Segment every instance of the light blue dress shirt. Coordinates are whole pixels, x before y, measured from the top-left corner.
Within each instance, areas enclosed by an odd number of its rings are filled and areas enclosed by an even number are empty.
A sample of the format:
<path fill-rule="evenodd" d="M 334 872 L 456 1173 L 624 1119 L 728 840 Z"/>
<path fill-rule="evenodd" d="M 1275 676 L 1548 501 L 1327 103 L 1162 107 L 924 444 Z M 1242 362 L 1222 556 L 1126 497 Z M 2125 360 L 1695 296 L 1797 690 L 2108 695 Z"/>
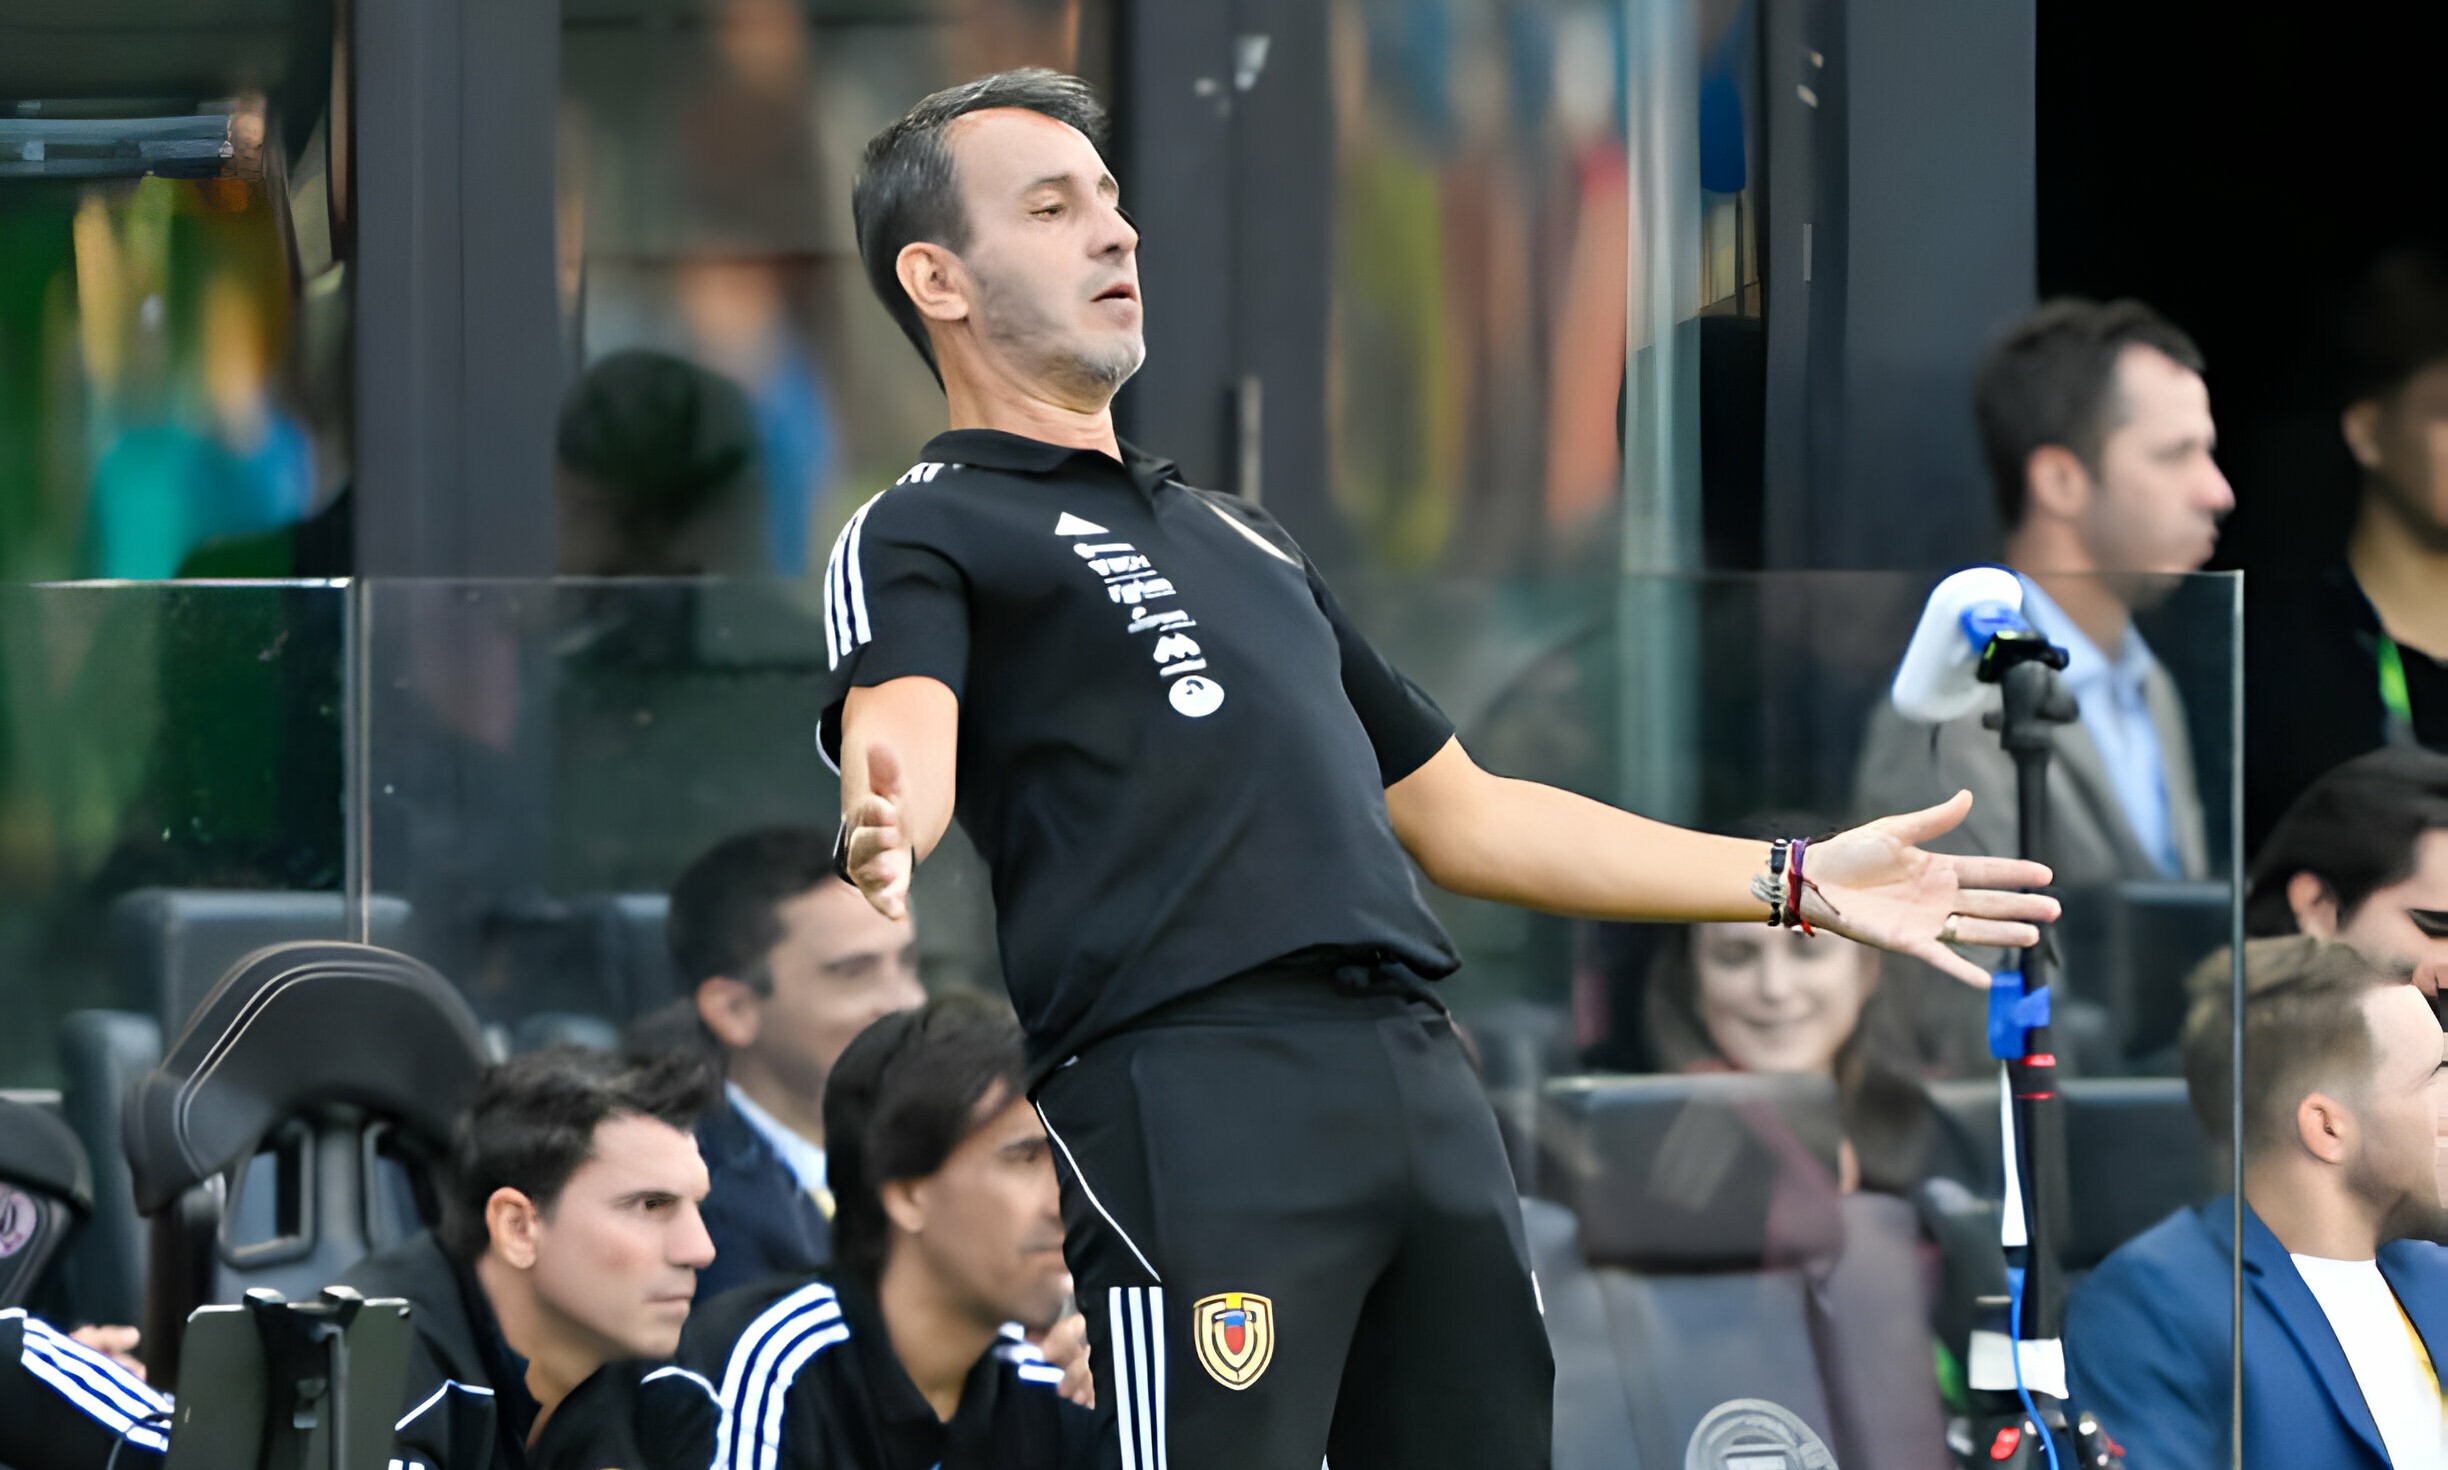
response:
<path fill-rule="evenodd" d="M 2025 577 L 2025 614 L 2037 632 L 2067 650 L 2070 660 L 2061 677 L 2080 705 L 2080 722 L 2100 752 L 2116 799 L 2141 850 L 2165 876 L 2178 876 L 2181 869 L 2167 789 L 2163 749 L 2148 706 L 2147 680 L 2157 661 L 2139 631 L 2129 623 L 2117 658 L 2111 661 L 2040 587 Z"/>
<path fill-rule="evenodd" d="M 802 1189 L 822 1199 L 828 1199 L 826 1150 L 782 1123 L 766 1110 L 752 1101 L 736 1084 L 725 1082 L 726 1093 L 732 1105 L 750 1125 L 776 1152 Z"/>

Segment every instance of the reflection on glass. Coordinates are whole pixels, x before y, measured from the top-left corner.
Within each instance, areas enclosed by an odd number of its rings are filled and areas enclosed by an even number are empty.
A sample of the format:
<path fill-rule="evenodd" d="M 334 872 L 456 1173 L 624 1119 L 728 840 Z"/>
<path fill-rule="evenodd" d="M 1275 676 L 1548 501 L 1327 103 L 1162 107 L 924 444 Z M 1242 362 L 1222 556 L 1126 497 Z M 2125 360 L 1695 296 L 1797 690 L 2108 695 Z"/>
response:
<path fill-rule="evenodd" d="M 870 296 L 857 261 L 847 202 L 859 150 L 867 138 L 926 92 L 994 70 L 1033 64 L 1096 75 L 1104 6 L 1079 0 L 965 0 L 948 5 L 895 4 L 838 14 L 780 0 L 696 0 L 668 22 L 588 0 L 565 0 L 559 182 L 563 300 L 584 365 L 635 348 L 667 353 L 721 377 L 745 395 L 753 416 L 762 543 L 750 563 L 695 568 L 800 575 L 821 557 L 854 506 L 906 469 L 908 450 L 940 428 L 940 393 Z M 641 548 L 635 563 L 690 569 Z"/>
<path fill-rule="evenodd" d="M 1333 491 L 1372 563 L 1405 569 L 1457 564 L 1497 569 L 1563 546 L 1560 538 L 1612 504 L 1620 477 L 1628 200 L 1622 128 L 1623 30 L 1619 4 L 1376 3 L 1342 0 L 1331 22 L 1337 133 L 1336 250 L 1329 372 Z"/>
<path fill-rule="evenodd" d="M 836 787 L 815 757 L 812 735 L 824 640 L 803 584 L 773 580 L 687 582 L 642 579 L 622 582 L 374 584 L 362 590 L 370 638 L 367 804 L 362 821 L 370 892 L 402 900 L 414 911 L 414 951 L 465 985 L 484 1020 L 511 1030 L 544 1016 L 583 1015 L 623 1027 L 676 999 L 661 928 L 663 897 L 687 864 L 725 838 L 782 823 L 834 830 Z M 929 976 L 938 983 L 996 987 L 990 909 L 974 866 L 954 842 L 919 887 Z"/>
<path fill-rule="evenodd" d="M 55 1082 L 60 1018 L 79 1008 L 118 1008 L 159 1016 L 167 977 L 191 971 L 190 956 L 147 921 L 130 895 L 198 890 L 327 895 L 335 935 L 342 881 L 341 696 L 343 592 L 328 587 L 0 587 L 0 1015 L 0 1086 Z"/>
<path fill-rule="evenodd" d="M 105 107 L 35 109 L 11 127 L 49 130 L 12 146 L 18 159 L 0 191 L 0 294 L 17 329 L 0 334 L 0 419 L 0 576 L 162 578 L 211 562 L 219 548 L 296 524 L 331 498 L 344 476 L 330 378 L 338 337 L 310 350 L 302 279 L 310 270 L 293 245 L 320 193 L 291 194 L 290 174 L 320 168 L 318 152 L 297 160 L 265 145 L 272 120 L 260 95 L 169 118 L 109 116 Z"/>

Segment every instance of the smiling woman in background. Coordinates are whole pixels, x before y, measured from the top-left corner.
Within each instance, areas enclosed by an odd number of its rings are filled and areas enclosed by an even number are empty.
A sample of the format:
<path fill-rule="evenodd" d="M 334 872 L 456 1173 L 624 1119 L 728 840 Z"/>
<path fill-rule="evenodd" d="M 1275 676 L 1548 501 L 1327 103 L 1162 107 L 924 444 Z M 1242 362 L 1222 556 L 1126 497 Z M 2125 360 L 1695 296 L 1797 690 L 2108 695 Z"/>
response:
<path fill-rule="evenodd" d="M 1926 1103 L 1916 1078 L 1905 1004 L 1891 987 L 1881 987 L 1881 952 L 1826 933 L 1813 936 L 1754 923 L 1703 923 L 1670 931 L 1655 958 L 1644 995 L 1644 1027 L 1654 1068 L 1678 1072 L 1730 1071 L 1826 1075 L 1837 1086 L 1844 1129 L 1843 1186 L 1905 1194 L 1920 1180 L 1927 1143 Z M 1779 831 L 1824 831 L 1827 825 L 1807 816 L 1780 814 L 1773 819 Z"/>

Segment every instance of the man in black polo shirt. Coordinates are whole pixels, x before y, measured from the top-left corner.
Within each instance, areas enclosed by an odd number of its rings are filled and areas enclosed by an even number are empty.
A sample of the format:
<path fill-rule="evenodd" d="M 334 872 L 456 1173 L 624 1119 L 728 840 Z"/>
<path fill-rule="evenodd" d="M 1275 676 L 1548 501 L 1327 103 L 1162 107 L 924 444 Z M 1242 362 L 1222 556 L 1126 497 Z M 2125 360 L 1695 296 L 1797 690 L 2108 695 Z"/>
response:
<path fill-rule="evenodd" d="M 2350 373 L 2340 417 L 2341 435 L 2362 476 L 2358 510 L 2344 558 L 2254 571 L 2246 587 L 2246 676 L 2256 696 L 2246 701 L 2246 839 L 2255 854 L 2282 814 L 2323 772 L 2384 744 L 2417 744 L 2448 752 L 2448 263 L 2430 251 L 2407 251 L 2385 257 L 2372 268 L 2346 325 L 2344 353 Z"/>
<path fill-rule="evenodd" d="M 686 1055 L 633 1064 L 605 1053 L 569 1048 L 520 1055 L 487 1071 L 457 1129 L 448 1171 L 442 1228 L 368 1257 L 344 1278 L 367 1297 L 400 1297 L 411 1303 L 415 1345 L 397 1427 L 394 1470 L 705 1470 L 718 1417 L 709 1383 L 669 1362 L 695 1293 L 695 1276 L 715 1254 L 697 1211 L 708 1185 L 690 1127 L 718 1096 L 704 1059 Z"/>
<path fill-rule="evenodd" d="M 1007 1013 L 981 997 L 953 994 L 876 1022 L 843 1052 L 824 1093 L 829 1178 L 836 1201 L 836 1268 L 813 1278 L 742 1288 L 697 1309 L 688 1326 L 681 1358 L 719 1383 L 723 1414 L 715 1470 L 1089 1470 L 1100 1448 L 1095 1415 L 1062 1397 L 1064 1375 L 1018 1333 L 1052 1326 L 1070 1293 L 1057 1188 L 1045 1132 L 1023 1092 L 1023 1038 Z"/>
<path fill-rule="evenodd" d="M 1062 1172 L 1068 1255 L 1092 1332 L 1098 1403 L 1111 1409 L 1126 1470 L 1384 1466 L 1524 1470 L 1547 1465 L 1552 1367 L 1497 1125 L 1429 982 L 1455 969 L 1453 948 L 1419 899 L 1412 862 L 1447 889 L 1590 918 L 1801 921 L 1914 955 L 1977 984 L 1986 976 L 1943 943 L 2029 945 L 2054 902 L 1997 890 L 2046 882 L 2037 864 L 1931 855 L 1915 846 L 1962 821 L 1969 797 L 1794 850 L 1681 831 L 1474 766 L 1434 703 L 1368 647 L 1290 537 L 1256 506 L 1183 484 L 1172 464 L 1118 443 L 1109 403 L 1143 357 L 1133 230 L 1097 148 L 1102 112 L 1076 79 L 1019 71 L 931 96 L 867 145 L 853 206 L 870 283 L 944 383 L 954 428 L 847 523 L 826 573 L 829 665 L 819 743 L 842 776 L 846 869 L 884 913 L 902 912 L 910 874 L 956 814 L 993 869 L 1004 971 L 1029 1039 L 1030 1082 Z"/>

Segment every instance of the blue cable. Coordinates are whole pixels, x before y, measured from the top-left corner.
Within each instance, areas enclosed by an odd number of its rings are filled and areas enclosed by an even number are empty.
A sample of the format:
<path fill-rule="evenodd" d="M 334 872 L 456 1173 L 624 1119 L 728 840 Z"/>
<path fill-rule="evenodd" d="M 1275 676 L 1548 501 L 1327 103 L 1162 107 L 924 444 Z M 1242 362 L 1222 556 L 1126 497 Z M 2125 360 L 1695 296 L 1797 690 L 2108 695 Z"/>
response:
<path fill-rule="evenodd" d="M 2038 1432 L 2051 1470 L 2062 1470 L 2052 1433 L 2039 1414 L 2035 1402 L 2023 1380 L 2020 1359 L 2020 1314 L 2023 1298 L 2025 1272 L 2019 1268 L 2010 1268 L 2010 1354 L 2013 1361 L 2016 1391 L 2030 1422 Z"/>

